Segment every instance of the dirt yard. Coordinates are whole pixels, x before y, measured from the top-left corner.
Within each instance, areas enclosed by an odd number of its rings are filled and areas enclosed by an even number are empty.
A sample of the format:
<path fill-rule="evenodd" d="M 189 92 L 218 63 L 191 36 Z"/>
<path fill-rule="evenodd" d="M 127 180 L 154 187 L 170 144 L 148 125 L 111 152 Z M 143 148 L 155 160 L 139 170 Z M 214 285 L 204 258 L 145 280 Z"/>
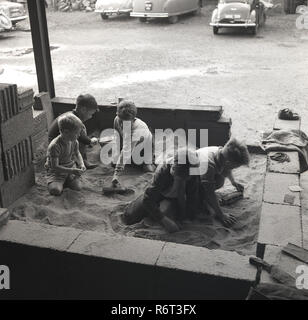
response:
<path fill-rule="evenodd" d="M 95 95 L 99 101 L 114 101 L 118 96 L 132 99 L 140 106 L 151 102 L 176 105 L 178 102 L 223 105 L 226 115 L 232 118 L 234 135 L 253 143 L 258 139 L 260 131 L 270 129 L 276 112 L 282 107 L 295 108 L 302 116 L 303 130 L 308 131 L 308 111 L 307 107 L 308 95 L 308 30 L 297 30 L 295 25 L 296 15 L 276 14 L 268 17 L 265 27 L 261 28 L 257 37 L 243 32 L 228 32 L 215 36 L 208 24 L 214 5 L 207 5 L 200 16 L 185 16 L 175 26 L 163 21 L 154 21 L 144 24 L 135 19 L 123 17 L 103 21 L 98 14 L 78 12 L 70 13 L 48 12 L 48 17 L 54 74 L 57 96 L 75 97 L 82 92 L 89 92 Z M 36 87 L 36 79 L 33 55 L 28 49 L 32 47 L 30 32 L 18 31 L 0 38 L 0 82 L 16 82 L 20 85 Z"/>

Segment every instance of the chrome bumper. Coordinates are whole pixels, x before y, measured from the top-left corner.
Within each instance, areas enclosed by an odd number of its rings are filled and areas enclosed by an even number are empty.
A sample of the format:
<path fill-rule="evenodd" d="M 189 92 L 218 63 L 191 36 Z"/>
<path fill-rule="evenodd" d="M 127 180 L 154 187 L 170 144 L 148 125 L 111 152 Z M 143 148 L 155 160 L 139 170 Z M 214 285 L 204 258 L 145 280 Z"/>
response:
<path fill-rule="evenodd" d="M 18 22 L 26 19 L 29 17 L 26 15 L 24 16 L 20 16 L 12 18 L 8 18 L 12 21 L 10 22 Z"/>
<path fill-rule="evenodd" d="M 113 10 L 95 10 L 95 12 L 99 13 L 108 14 L 106 15 L 110 14 L 114 14 L 129 13 L 133 10 L 131 9 L 115 9 Z"/>
<path fill-rule="evenodd" d="M 153 18 L 168 18 L 169 16 L 169 14 L 167 13 L 155 13 L 147 12 L 149 13 L 145 12 L 131 12 L 130 15 L 132 17 L 136 17 Z"/>
<path fill-rule="evenodd" d="M 245 28 L 250 27 L 255 27 L 256 25 L 256 23 L 221 23 L 217 22 L 219 23 L 210 23 L 210 26 L 217 27 L 241 27 Z"/>

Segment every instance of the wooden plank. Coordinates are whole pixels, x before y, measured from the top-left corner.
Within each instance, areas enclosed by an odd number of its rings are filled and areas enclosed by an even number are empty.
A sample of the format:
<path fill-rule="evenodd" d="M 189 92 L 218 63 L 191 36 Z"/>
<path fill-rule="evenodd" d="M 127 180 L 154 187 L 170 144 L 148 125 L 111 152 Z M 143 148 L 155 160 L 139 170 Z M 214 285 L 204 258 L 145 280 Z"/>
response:
<path fill-rule="evenodd" d="M 21 141 L 26 137 L 30 137 L 33 131 L 34 123 L 32 112 L 32 108 L 18 114 L 4 123 L 2 125 L 0 129 L 1 134 L 2 138 L 3 150 L 8 150 Z"/>

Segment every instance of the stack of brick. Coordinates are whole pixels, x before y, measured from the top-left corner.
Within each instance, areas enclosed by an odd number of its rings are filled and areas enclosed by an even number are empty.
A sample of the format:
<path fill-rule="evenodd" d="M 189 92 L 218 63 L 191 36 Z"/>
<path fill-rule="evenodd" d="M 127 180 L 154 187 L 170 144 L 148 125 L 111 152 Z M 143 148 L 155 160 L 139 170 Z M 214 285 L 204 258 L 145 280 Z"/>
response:
<path fill-rule="evenodd" d="M 33 89 L 17 89 L 17 85 L 5 84 L 0 84 L 0 134 L 1 148 L 0 171 L 0 201 L 1 207 L 7 207 L 26 192 L 35 182 L 34 165 L 33 167 L 34 150 L 32 140 L 33 135 L 39 130 L 43 130 L 41 125 L 38 124 L 37 117 L 33 117 Z M 47 121 L 44 130 L 47 131 Z"/>

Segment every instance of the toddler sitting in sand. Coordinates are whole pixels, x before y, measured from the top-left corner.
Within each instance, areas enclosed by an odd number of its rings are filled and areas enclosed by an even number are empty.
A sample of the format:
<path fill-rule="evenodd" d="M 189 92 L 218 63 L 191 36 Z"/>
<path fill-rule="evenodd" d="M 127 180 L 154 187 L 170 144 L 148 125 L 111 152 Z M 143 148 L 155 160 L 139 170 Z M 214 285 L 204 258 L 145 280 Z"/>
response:
<path fill-rule="evenodd" d="M 163 225 L 168 232 L 178 232 L 180 228 L 177 222 L 194 215 L 197 208 L 199 177 L 198 175 L 191 175 L 190 169 L 193 167 L 199 167 L 199 160 L 196 152 L 186 148 L 178 149 L 176 154 L 165 163 L 160 164 L 156 169 L 152 182 L 146 189 L 144 194 L 129 204 L 122 217 L 124 223 L 130 225 L 140 222 L 144 217 L 149 216 Z"/>
<path fill-rule="evenodd" d="M 87 120 L 91 119 L 95 112 L 97 112 L 98 108 L 97 102 L 93 96 L 89 94 L 85 94 L 77 96 L 76 106 L 74 110 L 68 112 L 78 117 L 82 122 L 86 122 Z M 78 139 L 79 143 L 79 149 L 82 156 L 84 160 L 84 163 L 87 169 L 93 169 L 98 166 L 96 164 L 92 164 L 87 161 L 86 147 L 95 145 L 98 141 L 97 138 L 91 138 L 87 136 L 86 128 L 83 124 L 81 133 Z M 56 118 L 51 125 L 48 133 L 49 141 L 50 142 L 59 135 L 59 126 L 58 122 L 59 118 Z"/>
<path fill-rule="evenodd" d="M 119 173 L 124 170 L 125 164 L 131 159 L 134 161 L 138 156 L 140 160 L 140 148 L 136 148 L 142 143 L 144 147 L 143 151 L 146 151 L 146 146 L 149 152 L 144 152 L 143 157 L 143 170 L 146 172 L 153 172 L 154 170 L 152 152 L 152 135 L 146 123 L 136 117 L 137 113 L 137 108 L 133 102 L 123 100 L 118 104 L 117 111 L 117 115 L 114 120 L 115 142 L 118 150 L 120 150 L 120 154 L 114 156 L 115 169 L 112 184 L 115 186 L 119 186 Z M 136 163 L 134 164 L 140 165 L 140 163 Z"/>
<path fill-rule="evenodd" d="M 236 219 L 233 215 L 229 215 L 223 212 L 220 206 L 214 190 L 221 188 L 224 184 L 226 176 L 236 189 L 241 192 L 244 190 L 244 186 L 236 182 L 232 174 L 232 170 L 241 166 L 249 164 L 249 153 L 246 145 L 233 138 L 228 141 L 224 147 L 207 147 L 197 150 L 201 164 L 207 162 L 207 171 L 201 175 L 201 198 L 203 202 L 203 206 L 211 212 L 215 214 L 217 218 L 226 226 L 228 227 L 235 223 Z"/>
<path fill-rule="evenodd" d="M 50 142 L 47 151 L 47 160 L 45 166 L 47 170 L 47 179 L 49 194 L 57 196 L 62 193 L 64 186 L 66 186 L 74 190 L 81 190 L 82 186 L 81 185 L 80 177 L 85 170 L 86 170 L 83 159 L 79 150 L 78 138 L 83 128 L 83 123 L 78 117 L 71 113 L 67 113 L 59 117 L 58 122 L 60 134 Z"/>

